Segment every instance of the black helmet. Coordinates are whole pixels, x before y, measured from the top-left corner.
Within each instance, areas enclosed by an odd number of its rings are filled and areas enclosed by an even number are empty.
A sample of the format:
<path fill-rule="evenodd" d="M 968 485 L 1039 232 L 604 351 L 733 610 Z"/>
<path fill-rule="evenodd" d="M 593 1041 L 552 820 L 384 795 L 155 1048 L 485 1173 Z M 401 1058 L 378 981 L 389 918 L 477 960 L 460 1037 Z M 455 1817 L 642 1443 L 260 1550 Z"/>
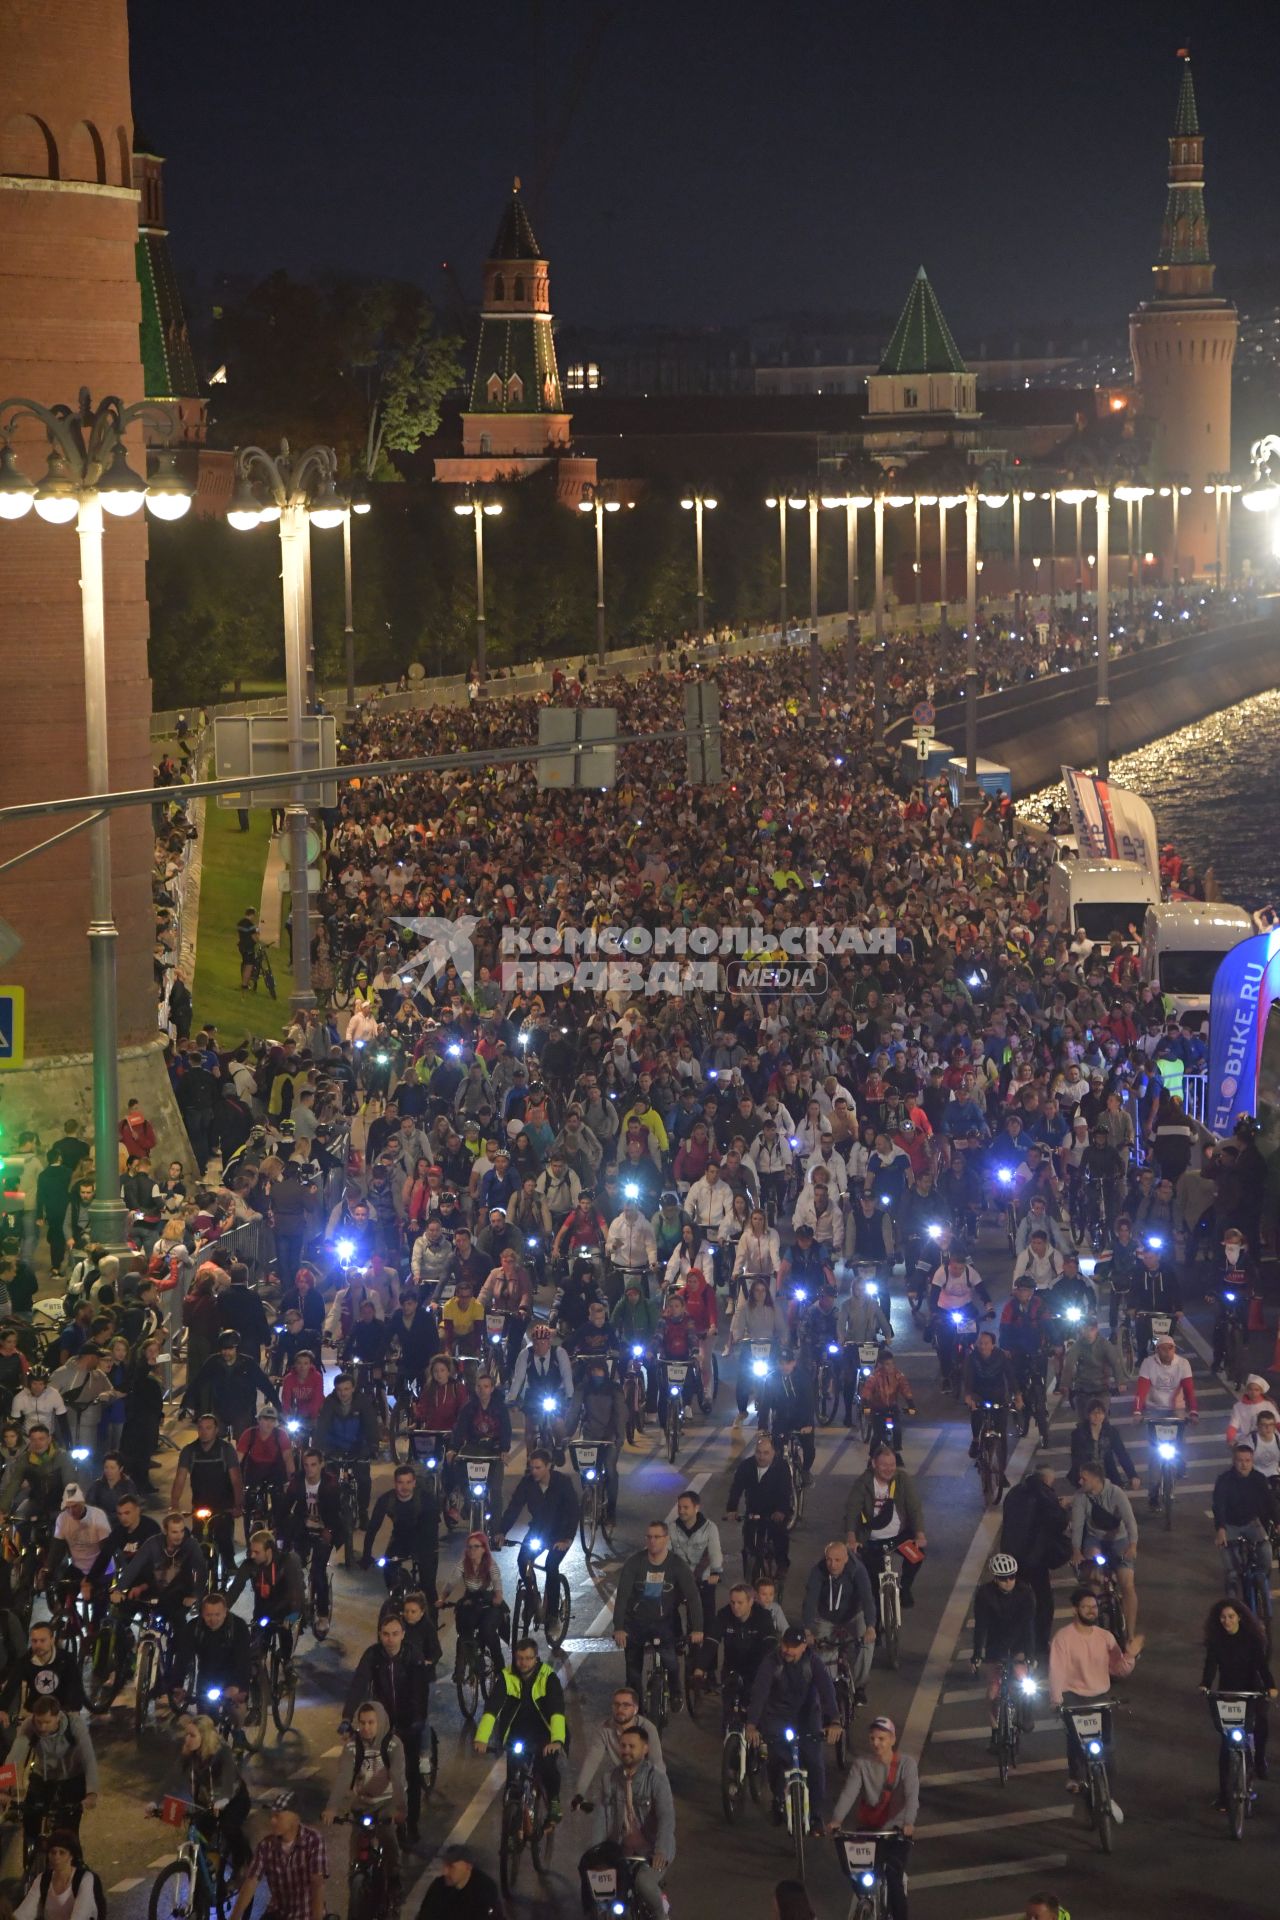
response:
<path fill-rule="evenodd" d="M 219 1352 L 228 1348 L 238 1348 L 240 1344 L 240 1335 L 234 1328 L 224 1328 L 218 1335 L 217 1345 Z"/>

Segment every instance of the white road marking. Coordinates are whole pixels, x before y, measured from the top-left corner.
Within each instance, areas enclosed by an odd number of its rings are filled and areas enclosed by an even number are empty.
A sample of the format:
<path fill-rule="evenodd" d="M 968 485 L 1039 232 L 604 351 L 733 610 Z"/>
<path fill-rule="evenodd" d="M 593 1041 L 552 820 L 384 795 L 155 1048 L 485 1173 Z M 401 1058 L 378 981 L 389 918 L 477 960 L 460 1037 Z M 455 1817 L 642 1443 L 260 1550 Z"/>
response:
<path fill-rule="evenodd" d="M 951 1741 L 989 1741 L 991 1729 L 990 1723 L 979 1726 L 948 1729 L 933 1728 L 927 1736 L 930 1742 Z M 1058 1724 L 1057 1719 L 1037 1723 L 1032 1732 L 1047 1731 L 1051 1728 L 1056 1728 Z"/>
<path fill-rule="evenodd" d="M 113 1895 L 125 1893 L 144 1883 L 145 1875 L 123 1879 L 110 1887 L 106 1891 Z"/>
<path fill-rule="evenodd" d="M 1000 1778 L 998 1765 L 956 1770 L 920 1776 L 920 1787 L 934 1787 L 963 1786 L 973 1782 L 981 1782 Z M 1012 1777 L 1031 1774 L 1065 1771 L 1068 1764 L 1065 1754 L 1058 1758 L 1021 1763 L 1012 1771 Z M 1003 1815 L 994 1815 L 995 1824 L 1002 1822 Z"/>
<path fill-rule="evenodd" d="M 1071 1818 L 1074 1812 L 1074 1805 L 1069 1802 L 1064 1806 L 1011 1812 L 1003 1811 L 994 1815 L 989 1812 L 982 1815 L 934 1823 L 917 1824 L 914 1835 L 919 1839 L 948 1837 L 970 1833 L 989 1832 L 994 1824 L 1002 1829 L 1010 1827 Z"/>
<path fill-rule="evenodd" d="M 910 1888 L 913 1893 L 932 1888 L 959 1885 L 974 1881 L 1037 1875 L 1044 1871 L 1064 1867 L 1068 1856 L 1060 1851 L 1016 1861 L 985 1864 L 959 1869 L 910 1875 Z"/>

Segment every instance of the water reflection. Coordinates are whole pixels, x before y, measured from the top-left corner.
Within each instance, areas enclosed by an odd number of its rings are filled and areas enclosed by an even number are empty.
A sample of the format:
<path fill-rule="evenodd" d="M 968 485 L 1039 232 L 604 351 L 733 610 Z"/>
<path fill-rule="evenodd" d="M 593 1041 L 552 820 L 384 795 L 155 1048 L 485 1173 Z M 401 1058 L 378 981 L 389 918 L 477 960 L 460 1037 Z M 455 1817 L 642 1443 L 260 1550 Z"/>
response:
<path fill-rule="evenodd" d="M 1138 791 L 1152 807 L 1161 841 L 1172 841 L 1201 874 L 1212 865 L 1220 898 L 1252 909 L 1280 898 L 1280 691 L 1269 691 L 1112 761 L 1111 776 L 1115 784 Z M 1062 783 L 1039 790 L 1018 805 L 1018 813 L 1041 819 L 1049 806 L 1066 802 Z"/>

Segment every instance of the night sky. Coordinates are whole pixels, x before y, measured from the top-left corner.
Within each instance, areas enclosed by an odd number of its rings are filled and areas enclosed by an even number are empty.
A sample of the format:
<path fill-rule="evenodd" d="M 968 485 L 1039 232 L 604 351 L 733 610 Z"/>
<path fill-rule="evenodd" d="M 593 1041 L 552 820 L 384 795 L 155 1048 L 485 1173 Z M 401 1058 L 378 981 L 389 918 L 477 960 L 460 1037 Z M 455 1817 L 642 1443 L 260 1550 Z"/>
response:
<path fill-rule="evenodd" d="M 551 165 L 534 224 L 552 263 L 555 312 L 580 321 L 736 322 L 775 312 L 897 311 L 922 259 L 961 337 L 1015 321 L 1120 320 L 1146 291 L 1163 206 L 1166 147 L 1179 81 L 1176 47 L 1190 42 L 1206 148 L 1208 204 L 1214 260 L 1237 270 L 1276 255 L 1274 148 L 1280 7 L 1237 0 L 1115 0 L 1050 9 L 1042 5 L 758 4 L 756 0 L 485 0 L 467 7 L 426 0 L 220 0 L 131 0 L 135 121 L 167 159 L 168 209 L 179 266 L 202 273 L 329 269 L 406 277 L 439 288 L 439 262 L 452 259 L 470 298 L 514 172 L 531 188 L 540 163 Z M 590 71 L 573 98 L 572 74 L 601 19 Z"/>

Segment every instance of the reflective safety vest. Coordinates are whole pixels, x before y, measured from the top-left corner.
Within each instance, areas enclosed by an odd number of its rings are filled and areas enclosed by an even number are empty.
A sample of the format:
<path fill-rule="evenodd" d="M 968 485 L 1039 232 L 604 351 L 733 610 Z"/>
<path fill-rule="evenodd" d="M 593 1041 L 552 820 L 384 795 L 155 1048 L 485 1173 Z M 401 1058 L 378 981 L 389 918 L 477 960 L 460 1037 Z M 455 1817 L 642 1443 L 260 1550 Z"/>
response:
<path fill-rule="evenodd" d="M 537 1671 L 528 1697 L 546 1727 L 550 1741 L 564 1743 L 566 1738 L 565 1716 L 560 1711 L 548 1714 L 544 1704 L 549 1680 L 554 1677 L 554 1669 L 542 1662 Z M 502 1730 L 503 1739 L 524 1698 L 522 1677 L 513 1670 L 504 1668 L 500 1676 L 507 1698 L 501 1717 L 504 1723 Z M 486 1710 L 476 1730 L 477 1742 L 491 1739 L 499 1715 Z"/>

